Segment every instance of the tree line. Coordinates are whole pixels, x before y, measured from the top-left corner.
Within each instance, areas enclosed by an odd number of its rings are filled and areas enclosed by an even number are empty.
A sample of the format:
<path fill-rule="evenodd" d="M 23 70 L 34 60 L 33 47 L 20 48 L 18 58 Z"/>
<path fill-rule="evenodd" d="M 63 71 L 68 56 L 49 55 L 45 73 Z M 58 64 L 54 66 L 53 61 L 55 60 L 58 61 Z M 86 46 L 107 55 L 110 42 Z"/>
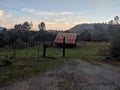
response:
<path fill-rule="evenodd" d="M 22 24 L 15 24 L 14 27 L 15 30 L 28 30 L 32 29 L 33 25 L 33 23 L 31 21 L 30 23 L 26 21 Z M 38 28 L 41 32 L 42 31 L 46 30 L 46 27 L 44 22 L 40 22 L 42 23 L 38 24 Z"/>
<path fill-rule="evenodd" d="M 1 33 L 0 31 L 0 48 L 3 47 L 16 45 L 17 46 L 24 46 L 28 44 L 29 45 L 34 46 L 35 44 L 48 42 L 52 42 L 54 40 L 55 36 L 55 34 L 48 33 L 46 30 L 45 32 L 46 28 L 45 24 L 46 23 L 42 22 L 39 24 L 38 25 L 39 31 L 34 31 L 32 30 L 31 32 L 32 26 L 33 28 L 33 24 L 31 21 L 30 23 L 26 21 L 22 24 L 16 24 L 14 25 L 14 29 L 8 30 L 5 28 L 4 27 Z"/>
<path fill-rule="evenodd" d="M 54 39 L 56 35 L 54 34 L 49 33 L 46 31 L 35 31 L 21 30 L 10 30 L 8 31 L 4 31 L 0 32 L 0 48 L 7 46 L 16 45 L 18 46 L 19 44 L 19 46 L 29 44 L 34 46 L 36 44 L 45 43 L 46 42 L 50 42 L 54 41 Z"/>

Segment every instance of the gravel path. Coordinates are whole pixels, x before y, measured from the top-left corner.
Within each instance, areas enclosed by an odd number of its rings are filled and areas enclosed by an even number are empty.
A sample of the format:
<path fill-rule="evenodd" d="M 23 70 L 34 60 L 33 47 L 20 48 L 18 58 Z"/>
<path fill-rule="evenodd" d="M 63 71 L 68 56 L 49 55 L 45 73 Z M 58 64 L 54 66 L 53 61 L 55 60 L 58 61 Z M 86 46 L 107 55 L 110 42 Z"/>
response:
<path fill-rule="evenodd" d="M 120 67 L 116 67 L 109 65 L 101 63 L 92 64 L 79 60 L 75 60 L 75 64 L 73 65 L 63 65 L 55 69 L 50 70 L 44 73 L 45 74 L 40 74 L 39 76 L 31 78 L 30 79 L 17 82 L 12 85 L 5 88 L 1 88 L 0 90 L 120 90 Z"/>

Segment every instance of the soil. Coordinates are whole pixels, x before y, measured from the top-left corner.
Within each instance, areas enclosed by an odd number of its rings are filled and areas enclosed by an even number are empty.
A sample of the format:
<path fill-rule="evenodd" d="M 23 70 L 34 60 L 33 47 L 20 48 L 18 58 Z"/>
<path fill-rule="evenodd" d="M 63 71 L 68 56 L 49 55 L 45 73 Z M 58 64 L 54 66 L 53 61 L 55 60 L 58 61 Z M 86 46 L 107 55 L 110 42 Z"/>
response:
<path fill-rule="evenodd" d="M 60 66 L 54 69 L 49 70 L 44 73 L 41 74 L 37 76 L 31 78 L 27 80 L 19 81 L 11 85 L 4 88 L 1 88 L 0 90 L 120 90 L 120 67 L 118 67 L 111 65 L 103 63 L 98 62 L 94 64 L 91 64 L 87 62 L 85 62 L 81 60 L 76 59 L 75 61 L 74 59 L 74 64 L 70 65 L 67 64 L 63 65 Z"/>

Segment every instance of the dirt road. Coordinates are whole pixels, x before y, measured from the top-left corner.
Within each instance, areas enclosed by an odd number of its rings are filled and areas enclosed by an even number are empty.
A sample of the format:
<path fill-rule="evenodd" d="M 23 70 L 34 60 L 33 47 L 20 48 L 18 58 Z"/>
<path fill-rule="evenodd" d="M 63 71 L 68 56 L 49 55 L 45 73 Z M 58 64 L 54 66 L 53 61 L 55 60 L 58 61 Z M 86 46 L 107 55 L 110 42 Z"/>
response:
<path fill-rule="evenodd" d="M 56 68 L 48 71 L 43 74 L 40 74 L 39 76 L 31 78 L 30 79 L 17 82 L 12 85 L 5 88 L 1 88 L 0 90 L 120 90 L 120 67 L 116 67 L 109 65 L 101 63 L 92 64 L 79 60 L 75 60 L 75 64 L 71 65 L 63 65 Z"/>

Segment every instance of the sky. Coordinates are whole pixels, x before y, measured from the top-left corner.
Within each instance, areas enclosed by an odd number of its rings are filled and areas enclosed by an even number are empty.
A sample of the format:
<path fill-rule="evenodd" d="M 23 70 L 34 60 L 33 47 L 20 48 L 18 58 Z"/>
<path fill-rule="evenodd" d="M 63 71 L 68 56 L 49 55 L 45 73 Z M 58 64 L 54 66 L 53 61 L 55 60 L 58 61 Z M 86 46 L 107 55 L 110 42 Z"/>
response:
<path fill-rule="evenodd" d="M 38 24 L 43 21 L 46 25 L 47 30 L 51 30 L 49 29 L 56 30 L 67 30 L 74 26 L 78 24 L 89 23 L 98 23 L 107 22 L 114 18 L 116 16 L 120 16 L 120 0 L 0 0 L 0 26 L 8 28 L 13 28 L 15 24 L 21 24 L 26 21 L 34 23 L 33 24 L 33 28 L 31 29 L 38 30 Z"/>

